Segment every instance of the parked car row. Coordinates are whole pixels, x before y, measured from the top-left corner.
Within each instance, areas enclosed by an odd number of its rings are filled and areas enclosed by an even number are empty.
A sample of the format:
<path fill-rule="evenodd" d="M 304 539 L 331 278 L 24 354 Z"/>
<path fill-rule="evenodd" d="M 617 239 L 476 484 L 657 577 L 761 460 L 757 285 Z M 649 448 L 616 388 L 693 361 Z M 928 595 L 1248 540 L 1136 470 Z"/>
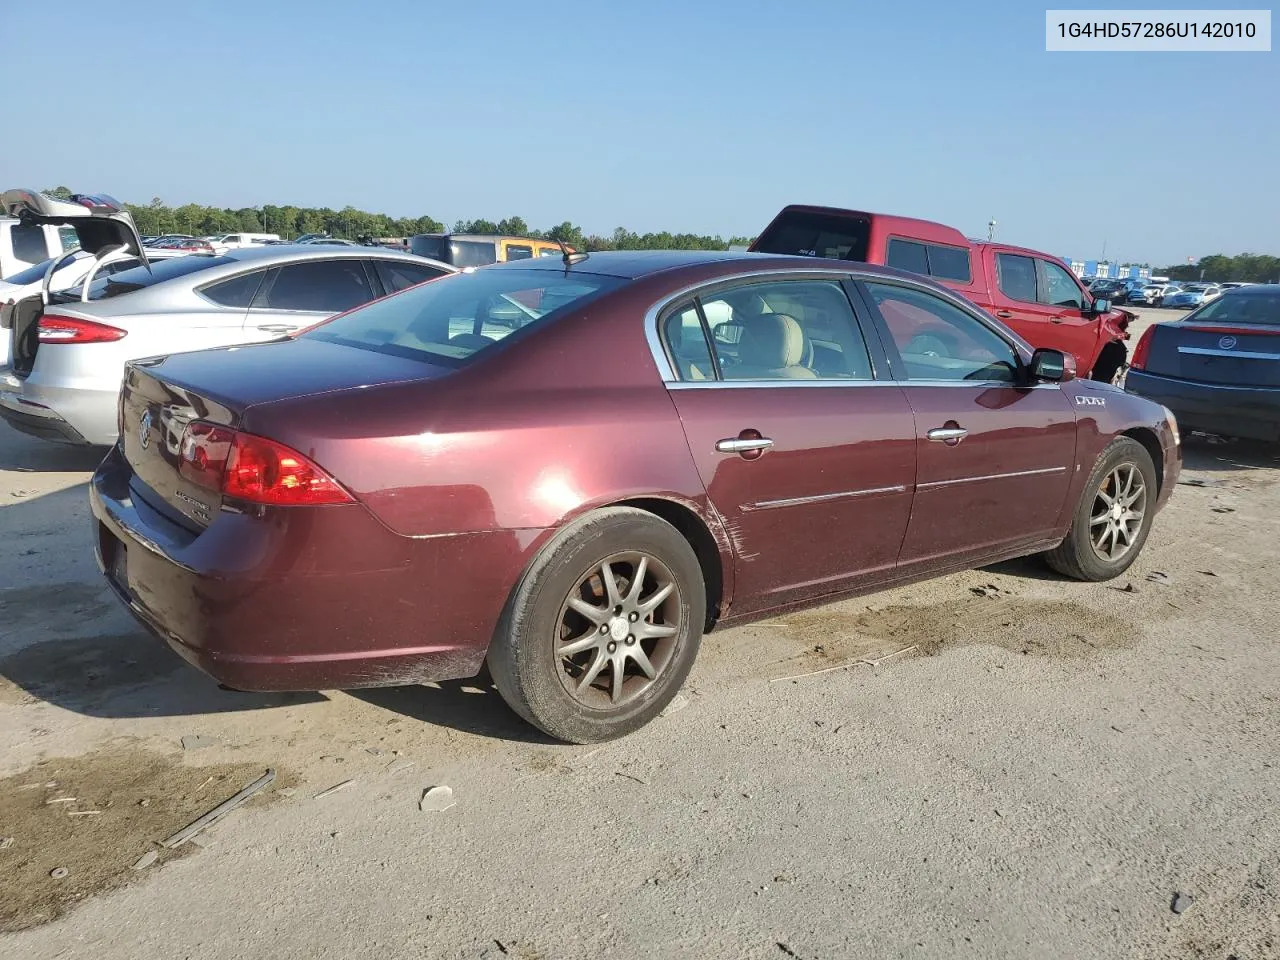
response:
<path fill-rule="evenodd" d="M 192 663 L 233 689 L 301 691 L 471 677 L 487 662 L 499 691 L 516 712 L 555 737 L 580 743 L 623 735 L 658 715 L 686 679 L 705 630 L 1013 557 L 1041 552 L 1059 572 L 1087 581 L 1115 577 L 1133 562 L 1177 480 L 1182 455 L 1176 423 L 1164 407 L 1075 374 L 1123 335 L 1124 316 L 1086 293 L 1059 261 L 1029 250 L 969 242 L 936 224 L 826 209 L 787 208 L 749 252 L 539 253 L 473 268 L 374 247 L 268 245 L 152 262 L 126 211 L 105 202 L 79 208 L 23 191 L 0 195 L 4 210 L 29 225 L 73 228 L 86 255 L 125 249 L 140 265 L 87 283 L 77 297 L 48 287 L 12 307 L 12 364 L 0 377 L 0 414 L 23 430 L 61 440 L 112 444 L 90 485 L 98 562 L 109 584 L 141 623 Z M 1062 345 L 1027 343 L 1015 326 Z"/>

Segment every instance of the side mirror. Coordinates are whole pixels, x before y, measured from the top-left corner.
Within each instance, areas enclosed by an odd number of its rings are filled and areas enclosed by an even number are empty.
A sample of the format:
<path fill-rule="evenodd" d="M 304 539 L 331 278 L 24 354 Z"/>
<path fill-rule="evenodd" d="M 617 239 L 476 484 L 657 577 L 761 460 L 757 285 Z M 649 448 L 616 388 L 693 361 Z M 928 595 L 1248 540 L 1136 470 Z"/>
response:
<path fill-rule="evenodd" d="M 1110 300 L 1103 298 L 1095 298 L 1091 310 L 1092 314 L 1099 315 L 1106 314 L 1113 308 Z"/>
<path fill-rule="evenodd" d="M 1039 347 L 1033 354 L 1028 370 L 1029 377 L 1032 382 L 1067 382 L 1076 378 L 1076 361 L 1074 355 L 1053 349 Z"/>

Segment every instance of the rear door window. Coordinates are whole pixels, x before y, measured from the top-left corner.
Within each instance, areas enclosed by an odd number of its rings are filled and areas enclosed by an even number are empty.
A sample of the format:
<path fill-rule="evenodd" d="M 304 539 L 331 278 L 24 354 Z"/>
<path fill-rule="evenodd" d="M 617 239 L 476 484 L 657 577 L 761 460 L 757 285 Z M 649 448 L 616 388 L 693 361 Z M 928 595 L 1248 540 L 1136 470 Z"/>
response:
<path fill-rule="evenodd" d="M 220 305 L 235 308 L 247 308 L 252 301 L 267 271 L 259 270 L 221 281 L 203 288 L 199 291 L 204 297 Z"/>
<path fill-rule="evenodd" d="M 229 257 L 194 255 L 159 260 L 151 264 L 149 268 L 141 265 L 111 276 L 100 276 L 94 280 L 89 289 L 89 300 L 106 299 L 151 286 L 157 283 L 184 276 L 212 267 L 237 262 Z"/>
<path fill-rule="evenodd" d="M 374 294 L 362 261 L 355 259 L 311 260 L 282 267 L 261 302 L 255 305 L 274 310 L 337 313 L 347 310 L 373 299 Z"/>
<path fill-rule="evenodd" d="M 997 255 L 997 282 L 1002 293 L 1014 300 L 1032 303 L 1037 302 L 1037 284 L 1035 260 L 1031 257 L 1002 253 Z"/>
<path fill-rule="evenodd" d="M 388 293 L 398 292 L 414 285 L 443 275 L 444 271 L 427 265 L 395 261 L 373 261 L 384 290 Z"/>
<path fill-rule="evenodd" d="M 532 246 L 508 244 L 506 247 L 506 258 L 508 261 L 526 259 L 532 258 L 533 254 Z"/>

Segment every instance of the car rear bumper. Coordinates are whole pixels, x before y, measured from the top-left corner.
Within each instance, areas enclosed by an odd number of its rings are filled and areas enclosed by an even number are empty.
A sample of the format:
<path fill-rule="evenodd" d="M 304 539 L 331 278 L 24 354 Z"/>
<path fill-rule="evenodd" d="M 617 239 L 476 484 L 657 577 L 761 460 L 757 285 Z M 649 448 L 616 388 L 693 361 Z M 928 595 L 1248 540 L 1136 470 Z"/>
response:
<path fill-rule="evenodd" d="M 401 537 L 384 528 L 360 505 L 276 510 L 256 515 L 225 510 L 199 535 L 171 521 L 129 490 L 133 472 L 116 446 L 94 474 L 90 492 L 98 565 L 115 592 L 140 622 L 193 665 L 229 687 L 249 691 L 301 691 L 397 685 L 474 676 L 479 671 L 507 597 L 523 569 L 537 532 L 498 531 L 421 539 Z"/>
<path fill-rule="evenodd" d="M 1126 391 L 1163 404 L 1173 412 L 1182 431 L 1196 430 L 1226 436 L 1280 442 L 1280 388 L 1207 384 L 1160 376 L 1132 369 L 1126 374 L 1125 387 Z"/>
<path fill-rule="evenodd" d="M 117 390 L 57 387 L 46 384 L 36 375 L 21 379 L 5 369 L 0 375 L 0 415 L 17 430 L 49 440 L 80 445 L 109 446 L 115 442 L 118 431 L 116 410 L 118 395 Z"/>

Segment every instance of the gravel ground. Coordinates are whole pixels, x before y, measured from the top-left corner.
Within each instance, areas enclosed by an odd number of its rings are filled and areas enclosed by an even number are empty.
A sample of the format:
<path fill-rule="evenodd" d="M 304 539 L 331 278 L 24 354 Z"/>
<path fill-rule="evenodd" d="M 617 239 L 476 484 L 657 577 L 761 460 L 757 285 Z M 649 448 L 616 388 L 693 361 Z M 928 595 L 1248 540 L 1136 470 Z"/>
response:
<path fill-rule="evenodd" d="M 485 681 L 345 694 L 261 696 L 223 692 L 138 631 L 98 581 L 84 488 L 94 457 L 0 432 L 0 737 L 0 878 L 0 955 L 27 958 L 237 957 L 264 947 L 306 958 L 435 957 L 1066 958 L 1070 957 L 1280 957 L 1280 655 L 1276 646 L 1280 451 L 1189 438 L 1184 480 L 1131 573 L 1106 586 L 1064 582 L 1033 561 L 1010 563 L 712 635 L 676 708 L 636 736 L 594 748 L 551 744 L 515 719 Z M 156 843 L 270 768 L 278 781 L 206 832 L 204 844 L 162 850 Z M 424 789 L 449 784 L 457 803 L 443 812 L 418 809 Z"/>

